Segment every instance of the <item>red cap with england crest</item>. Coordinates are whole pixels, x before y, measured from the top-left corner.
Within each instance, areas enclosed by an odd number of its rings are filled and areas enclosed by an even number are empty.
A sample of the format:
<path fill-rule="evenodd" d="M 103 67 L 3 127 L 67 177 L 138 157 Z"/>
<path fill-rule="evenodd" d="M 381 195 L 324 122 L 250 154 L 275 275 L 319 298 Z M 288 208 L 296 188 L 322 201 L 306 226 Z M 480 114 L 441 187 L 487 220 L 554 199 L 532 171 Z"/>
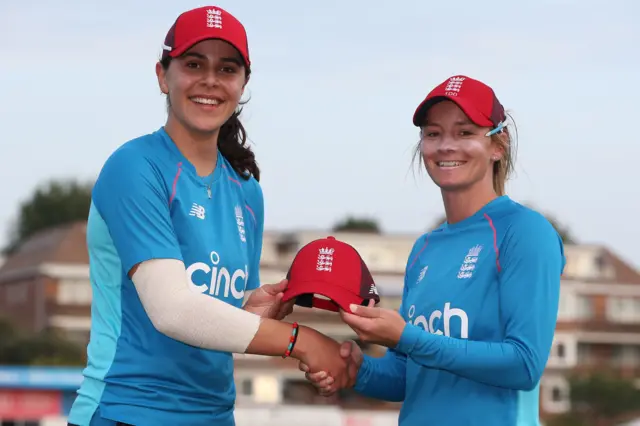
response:
<path fill-rule="evenodd" d="M 418 127 L 422 127 L 425 123 L 426 116 L 430 107 L 443 100 L 448 100 L 454 102 L 460 107 L 473 123 L 482 127 L 490 127 L 494 129 L 489 133 L 497 133 L 504 127 L 506 118 L 505 110 L 491 87 L 480 81 L 464 75 L 456 75 L 449 78 L 431 90 L 415 111 L 413 118 L 413 124 Z"/>
<path fill-rule="evenodd" d="M 220 7 L 214 6 L 206 6 L 187 11 L 179 15 L 167 34 L 163 46 L 163 59 L 168 56 L 176 58 L 199 42 L 210 39 L 217 39 L 225 41 L 230 44 L 238 50 L 245 62 L 246 67 L 250 69 L 250 63 L 248 43 L 246 31 L 242 23 L 232 15 Z"/>
<path fill-rule="evenodd" d="M 367 305 L 372 298 L 377 304 L 380 300 L 374 280 L 367 266 L 356 249 L 348 244 L 329 236 L 329 237 L 312 241 L 300 249 L 293 261 L 287 275 L 288 285 L 283 298 L 284 302 L 295 298 L 295 304 L 300 306 L 337 312 L 341 309 L 350 312 L 350 304 Z"/>

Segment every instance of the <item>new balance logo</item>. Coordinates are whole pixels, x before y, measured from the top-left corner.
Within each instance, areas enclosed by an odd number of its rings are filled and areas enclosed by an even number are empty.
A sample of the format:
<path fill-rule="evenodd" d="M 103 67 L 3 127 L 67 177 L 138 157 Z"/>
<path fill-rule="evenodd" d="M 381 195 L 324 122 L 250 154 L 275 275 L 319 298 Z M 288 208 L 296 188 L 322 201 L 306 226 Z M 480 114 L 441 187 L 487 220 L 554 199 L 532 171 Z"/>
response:
<path fill-rule="evenodd" d="M 373 294 L 378 295 L 378 292 L 376 287 L 375 284 L 371 284 L 369 291 L 369 294 Z"/>
<path fill-rule="evenodd" d="M 189 215 L 192 216 L 196 217 L 202 220 L 206 219 L 205 218 L 205 209 L 203 206 L 196 204 L 198 203 L 193 203 Z"/>

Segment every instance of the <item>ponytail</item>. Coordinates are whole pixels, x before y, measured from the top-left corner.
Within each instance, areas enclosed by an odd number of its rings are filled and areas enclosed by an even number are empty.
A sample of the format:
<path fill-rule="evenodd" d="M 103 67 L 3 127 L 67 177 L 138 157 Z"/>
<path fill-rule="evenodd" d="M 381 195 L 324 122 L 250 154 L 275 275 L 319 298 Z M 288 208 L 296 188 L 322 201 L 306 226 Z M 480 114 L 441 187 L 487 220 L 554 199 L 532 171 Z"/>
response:
<path fill-rule="evenodd" d="M 503 154 L 501 158 L 493 163 L 492 179 L 493 183 L 493 187 L 497 195 L 501 196 L 506 194 L 506 183 L 514 172 L 516 158 L 517 142 L 517 127 L 512 117 L 508 114 L 506 114 L 512 123 L 508 126 L 513 128 L 514 133 L 510 132 L 507 126 L 502 132 L 491 136 L 492 142 L 499 146 L 502 150 Z"/>
<path fill-rule="evenodd" d="M 509 163 L 505 160 L 501 159 L 493 163 L 493 186 L 494 190 L 498 196 L 505 195 L 506 191 L 506 183 L 509 173 L 508 169 Z"/>
<path fill-rule="evenodd" d="M 218 139 L 218 149 L 231 165 L 235 171 L 247 181 L 252 175 L 258 182 L 260 178 L 260 170 L 257 164 L 254 153 L 246 143 L 247 136 L 246 131 L 239 119 L 242 108 L 239 108 L 221 127 Z"/>

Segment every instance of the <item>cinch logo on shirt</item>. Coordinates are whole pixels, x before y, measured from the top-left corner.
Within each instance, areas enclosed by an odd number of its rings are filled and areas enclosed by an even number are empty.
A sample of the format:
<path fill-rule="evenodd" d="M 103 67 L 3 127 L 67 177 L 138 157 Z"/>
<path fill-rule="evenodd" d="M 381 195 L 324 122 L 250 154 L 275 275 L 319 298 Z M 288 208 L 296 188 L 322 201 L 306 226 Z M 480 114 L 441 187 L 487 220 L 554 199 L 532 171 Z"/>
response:
<path fill-rule="evenodd" d="M 451 338 L 451 329 L 450 331 L 451 318 L 456 317 L 460 318 L 460 331 L 459 336 L 464 339 L 468 339 L 468 316 L 464 310 L 456 308 L 451 308 L 451 302 L 446 302 L 444 308 L 444 312 L 436 310 L 431 313 L 428 320 L 424 315 L 420 315 L 413 319 L 416 309 L 415 305 L 411 305 L 408 311 L 409 323 L 423 328 L 428 332 L 439 335 L 444 335 Z M 444 332 L 438 329 L 441 322 L 444 322 Z"/>
<path fill-rule="evenodd" d="M 194 263 L 187 267 L 186 271 L 189 284 L 192 290 L 199 293 L 204 293 L 208 291 L 209 295 L 220 296 L 221 290 L 224 297 L 229 297 L 229 292 L 234 299 L 241 300 L 244 298 L 246 283 L 248 276 L 248 265 L 245 264 L 244 269 L 237 269 L 231 273 L 225 266 L 219 267 L 221 259 L 217 252 L 212 251 L 210 255 L 211 267 L 208 263 L 200 262 Z M 197 284 L 193 282 L 193 276 L 196 271 L 202 271 L 206 274 L 210 274 L 210 278 L 209 283 Z"/>

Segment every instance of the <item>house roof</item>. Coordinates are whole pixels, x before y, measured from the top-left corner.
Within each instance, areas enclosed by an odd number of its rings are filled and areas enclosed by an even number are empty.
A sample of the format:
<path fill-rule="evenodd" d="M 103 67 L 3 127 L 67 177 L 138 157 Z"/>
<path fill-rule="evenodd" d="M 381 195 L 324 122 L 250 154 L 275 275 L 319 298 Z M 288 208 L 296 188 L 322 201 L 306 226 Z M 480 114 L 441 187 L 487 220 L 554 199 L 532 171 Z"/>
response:
<path fill-rule="evenodd" d="M 605 259 L 612 267 L 614 271 L 614 281 L 629 284 L 640 284 L 640 272 L 633 267 L 630 263 L 628 263 L 622 258 L 604 246 L 603 251 L 603 255 Z"/>
<path fill-rule="evenodd" d="M 29 238 L 14 252 L 8 256 L 0 268 L 0 281 L 7 281 L 18 275 L 22 278 L 29 275 L 35 275 L 42 264 L 61 264 L 86 265 L 89 261 L 86 242 L 86 222 L 74 222 L 45 230 L 38 233 Z"/>

